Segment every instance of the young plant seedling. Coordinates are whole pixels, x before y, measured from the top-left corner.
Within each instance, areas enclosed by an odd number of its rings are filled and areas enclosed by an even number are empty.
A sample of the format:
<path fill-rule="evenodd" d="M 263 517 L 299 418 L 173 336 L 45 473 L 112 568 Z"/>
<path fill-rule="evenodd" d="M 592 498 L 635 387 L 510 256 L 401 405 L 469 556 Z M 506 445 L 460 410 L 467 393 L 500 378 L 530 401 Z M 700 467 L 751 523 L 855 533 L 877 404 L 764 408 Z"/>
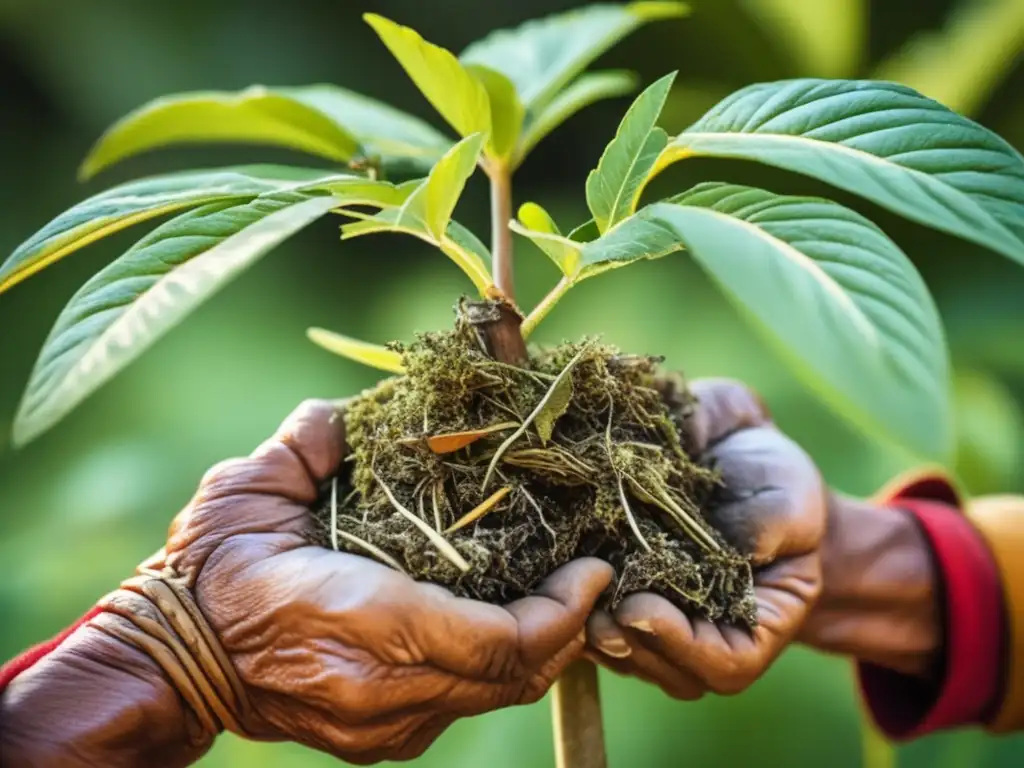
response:
<path fill-rule="evenodd" d="M 481 600 L 501 601 L 527 594 L 549 571 L 584 553 L 604 557 L 619 574 L 612 602 L 635 590 L 656 590 L 690 612 L 750 626 L 757 621 L 749 563 L 740 538 L 711 524 L 721 481 L 695 457 L 687 422 L 694 402 L 681 380 L 658 373 L 656 359 L 622 353 L 595 339 L 530 351 L 523 342 L 574 285 L 612 269 L 678 252 L 690 254 L 824 401 L 852 423 L 927 460 L 948 461 L 952 446 L 948 356 L 938 312 L 922 280 L 902 250 L 864 216 L 835 202 L 711 180 L 640 207 L 649 181 L 671 164 L 696 156 L 748 160 L 810 177 L 916 222 L 1024 262 L 1024 158 L 997 135 L 908 88 L 888 82 L 801 79 L 752 85 L 730 96 L 676 137 L 657 125 L 675 76 L 669 73 L 639 93 L 582 190 L 592 218 L 571 229 L 559 227 L 539 203 L 526 202 L 512 215 L 512 176 L 534 147 L 567 118 L 598 100 L 627 95 L 637 84 L 632 73 L 584 71 L 601 53 L 644 24 L 687 14 L 679 2 L 593 6 L 498 31 L 456 55 L 373 13 L 365 19 L 458 138 L 366 96 L 329 85 L 184 94 L 155 100 L 121 120 L 102 137 L 81 166 L 85 178 L 144 150 L 192 142 L 235 142 L 283 146 L 320 157 L 329 167 L 248 166 L 188 171 L 129 182 L 84 201 L 47 224 L 0 266 L 0 292 L 103 236 L 156 216 L 173 215 L 84 285 L 61 314 L 36 363 L 16 419 L 14 441 L 23 445 L 48 429 L 224 284 L 285 238 L 327 214 L 345 215 L 342 240 L 380 232 L 406 232 L 434 246 L 462 269 L 480 297 L 459 299 L 454 329 L 419 335 L 413 343 L 380 346 L 311 328 L 314 343 L 393 375 L 344 407 L 351 458 L 323 490 L 314 538 L 325 546 L 357 553 Z M 604 760 L 594 668 L 577 663 L 555 687 L 556 739 L 560 765 L 602 765 Z M 561 272 L 548 295 L 527 314 L 515 304 L 512 233 L 531 240 Z M 493 225 L 490 248 L 452 217 L 467 180 L 479 168 L 490 180 Z"/>

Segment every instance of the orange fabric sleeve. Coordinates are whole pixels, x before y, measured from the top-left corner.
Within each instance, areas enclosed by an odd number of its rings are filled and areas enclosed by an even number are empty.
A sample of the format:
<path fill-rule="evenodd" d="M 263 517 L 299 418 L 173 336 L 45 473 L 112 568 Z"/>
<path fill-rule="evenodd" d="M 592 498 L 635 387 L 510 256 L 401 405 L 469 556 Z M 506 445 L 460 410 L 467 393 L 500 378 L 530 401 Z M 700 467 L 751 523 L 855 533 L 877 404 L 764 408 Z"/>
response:
<path fill-rule="evenodd" d="M 1002 580 L 1006 625 L 1009 636 L 1006 643 L 1007 655 L 1004 666 L 1006 671 L 1001 706 L 988 727 L 994 734 L 1024 730 L 1024 496 L 987 496 L 968 501 L 965 508 L 968 517 L 986 541 L 994 557 Z"/>
<path fill-rule="evenodd" d="M 999 707 L 987 726 L 989 732 L 1001 734 L 1024 730 L 1024 496 L 994 495 L 970 499 L 954 486 L 942 470 L 924 469 L 897 477 L 876 495 L 876 499 L 887 500 L 909 488 L 925 490 L 926 495 L 944 499 L 964 510 L 967 517 L 985 541 L 995 561 L 1001 581 L 1006 631 L 1003 688 Z"/>

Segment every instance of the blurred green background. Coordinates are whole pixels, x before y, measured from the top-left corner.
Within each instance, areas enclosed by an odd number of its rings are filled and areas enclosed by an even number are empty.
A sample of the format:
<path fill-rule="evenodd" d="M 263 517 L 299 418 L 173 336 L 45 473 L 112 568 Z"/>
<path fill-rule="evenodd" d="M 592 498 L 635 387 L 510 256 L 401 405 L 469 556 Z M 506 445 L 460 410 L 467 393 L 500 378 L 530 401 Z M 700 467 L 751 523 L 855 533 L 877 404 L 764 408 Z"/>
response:
<path fill-rule="evenodd" d="M 60 308 L 82 282 L 139 236 L 134 230 L 93 247 L 0 298 L 0 434 L 0 660 L 61 629 L 160 545 L 167 524 L 210 464 L 253 448 L 304 397 L 345 395 L 370 384 L 375 375 L 307 343 L 304 328 L 316 324 L 377 342 L 446 326 L 457 296 L 472 288 L 452 264 L 415 240 L 383 235 L 340 246 L 335 221 L 324 221 L 289 243 L 234 283 L 54 430 L 18 454 L 6 447 L 10 421 L 35 356 Z M 373 94 L 434 121 L 433 114 L 358 15 L 370 9 L 417 28 L 429 39 L 456 50 L 491 29 L 573 6 L 556 0 L 304 1 L 178 0 L 172 4 L 129 0 L 0 0 L 0 168 L 0 257 L 64 207 L 121 179 L 172 168 L 288 158 L 284 153 L 239 149 L 158 153 L 134 160 L 82 188 L 73 175 L 88 146 L 112 120 L 152 97 L 179 90 L 332 82 Z M 726 93 L 748 83 L 796 76 L 877 77 L 902 81 L 981 121 L 1024 150 L 1024 0 L 697 0 L 692 18 L 648 26 L 613 51 L 602 64 L 635 68 L 647 82 L 674 68 L 681 72 L 664 121 L 670 131 L 680 130 Z M 912 462 L 855 433 L 814 402 L 685 258 L 644 263 L 583 284 L 562 303 L 539 333 L 539 340 L 555 341 L 598 332 L 627 350 L 662 354 L 689 375 L 737 375 L 762 391 L 781 425 L 811 450 L 831 484 L 845 492 L 867 494 Z M 855 685 L 849 663 L 794 649 L 747 695 L 689 705 L 671 701 L 649 686 L 610 677 L 604 679 L 609 750 L 615 766 L 861 766 L 865 751 Z M 1023 491 L 1024 272 L 992 254 L 934 235 L 838 195 L 879 222 L 916 262 L 940 303 L 955 361 L 960 450 L 956 469 L 972 493 Z M 627 105 L 622 101 L 599 104 L 574 118 L 532 155 L 517 180 L 516 201 L 537 199 L 565 224 L 584 220 L 583 183 Z M 417 764 L 425 766 L 551 766 L 547 702 L 459 723 Z M 891 755 L 867 750 L 875 766 L 997 766 L 1024 762 L 1024 740 L 963 733 L 924 739 Z M 291 745 L 258 745 L 223 736 L 202 766 L 327 766 L 332 760 Z M 668 172 L 656 185 L 664 191 L 705 177 L 759 183 L 780 191 L 816 191 L 803 180 L 734 163 L 691 161 Z M 520 301 L 529 306 L 557 277 L 546 258 L 519 240 Z M 488 231 L 486 189 L 477 177 L 459 208 L 458 218 L 484 236 Z"/>

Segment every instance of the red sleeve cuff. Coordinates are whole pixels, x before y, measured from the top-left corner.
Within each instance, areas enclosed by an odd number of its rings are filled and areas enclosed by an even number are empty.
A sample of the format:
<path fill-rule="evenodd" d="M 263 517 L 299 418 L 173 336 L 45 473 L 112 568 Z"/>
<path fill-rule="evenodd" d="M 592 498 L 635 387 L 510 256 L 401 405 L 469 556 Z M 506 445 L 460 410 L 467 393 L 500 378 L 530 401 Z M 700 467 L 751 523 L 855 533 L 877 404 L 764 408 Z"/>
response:
<path fill-rule="evenodd" d="M 909 677 L 869 664 L 859 664 L 859 676 L 864 697 L 880 729 L 891 739 L 900 741 L 917 738 L 932 732 L 984 723 L 993 714 L 1000 694 L 1004 628 L 1001 587 L 995 562 L 982 538 L 960 511 L 954 491 L 940 481 L 927 479 L 902 490 L 888 504 L 913 514 L 930 543 L 940 579 L 939 592 L 945 636 L 945 647 L 941 666 L 931 682 Z"/>
<path fill-rule="evenodd" d="M 73 624 L 51 639 L 28 649 L 18 656 L 0 667 L 0 696 L 15 677 L 28 669 L 55 649 L 80 626 L 101 612 L 100 607 L 94 607 Z"/>

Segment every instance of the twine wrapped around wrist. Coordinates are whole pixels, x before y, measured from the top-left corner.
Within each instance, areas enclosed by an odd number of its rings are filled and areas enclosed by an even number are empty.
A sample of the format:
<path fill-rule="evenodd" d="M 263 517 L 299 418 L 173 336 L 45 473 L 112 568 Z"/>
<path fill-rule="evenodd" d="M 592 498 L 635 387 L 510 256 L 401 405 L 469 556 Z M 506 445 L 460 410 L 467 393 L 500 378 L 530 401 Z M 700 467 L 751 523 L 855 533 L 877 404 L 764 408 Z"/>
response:
<path fill-rule="evenodd" d="M 91 622 L 98 629 L 144 652 L 156 662 L 194 713 L 204 731 L 213 735 L 223 729 L 245 736 L 243 724 L 248 719 L 249 705 L 245 690 L 230 660 L 201 612 L 183 578 L 168 567 L 158 571 L 143 564 L 137 575 L 123 582 L 120 588 L 101 599 L 98 605 L 104 612 Z"/>

